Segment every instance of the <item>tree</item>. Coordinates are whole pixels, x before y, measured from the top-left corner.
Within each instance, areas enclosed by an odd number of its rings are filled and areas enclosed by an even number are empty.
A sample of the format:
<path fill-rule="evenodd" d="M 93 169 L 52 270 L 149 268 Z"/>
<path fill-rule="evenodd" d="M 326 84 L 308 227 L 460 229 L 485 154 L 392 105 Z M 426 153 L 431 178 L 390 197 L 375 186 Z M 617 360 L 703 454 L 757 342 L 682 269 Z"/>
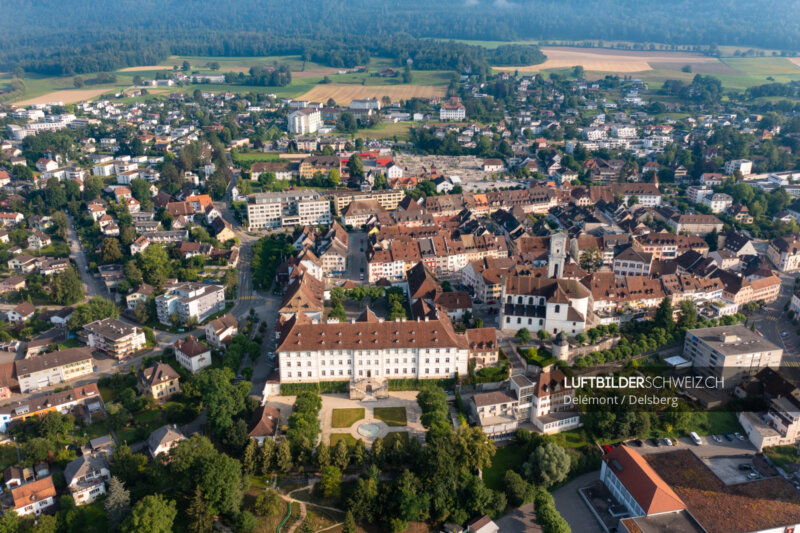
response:
<path fill-rule="evenodd" d="M 130 492 L 125 488 L 124 483 L 119 480 L 116 476 L 112 476 L 108 486 L 108 496 L 104 502 L 104 506 L 108 515 L 109 524 L 113 530 L 120 524 L 123 518 L 130 508 Z"/>
<path fill-rule="evenodd" d="M 131 513 L 121 526 L 124 533 L 172 533 L 174 520 L 177 514 L 175 502 L 166 498 L 161 495 L 148 495 L 138 502 L 133 508 Z"/>
<path fill-rule="evenodd" d="M 186 513 L 190 520 L 187 526 L 190 533 L 207 533 L 213 530 L 214 518 L 208 509 L 200 487 L 196 487 L 191 501 L 186 511 Z"/>
<path fill-rule="evenodd" d="M 696 310 L 694 302 L 690 300 L 683 300 L 680 304 L 681 315 L 678 322 L 678 327 L 686 329 L 692 329 L 696 327 L 698 318 L 697 310 Z"/>
<path fill-rule="evenodd" d="M 74 304 L 80 301 L 84 298 L 84 291 L 82 282 L 80 278 L 73 268 L 69 268 L 62 273 L 54 276 L 50 284 L 50 295 L 54 303 L 61 305 L 69 305 Z"/>
<path fill-rule="evenodd" d="M 323 497 L 333 499 L 338 499 L 340 495 L 341 471 L 336 467 L 331 465 L 322 469 L 319 484 L 319 488 Z"/>
<path fill-rule="evenodd" d="M 588 272 L 596 272 L 603 264 L 603 254 L 595 247 L 585 250 L 580 256 L 580 265 L 582 269 Z"/>
<path fill-rule="evenodd" d="M 352 511 L 348 510 L 346 514 L 343 526 L 341 533 L 357 533 L 357 527 L 354 516 Z"/>
<path fill-rule="evenodd" d="M 347 318 L 345 309 L 343 305 L 339 300 L 333 306 L 329 313 L 328 317 L 337 319 L 341 322 L 346 322 Z"/>
<path fill-rule="evenodd" d="M 221 438 L 234 427 L 234 417 L 244 410 L 246 397 L 251 384 L 247 383 L 248 390 L 244 392 L 242 387 L 232 385 L 233 373 L 229 368 L 210 368 L 196 376 L 194 384 L 202 399 L 202 404 L 207 409 L 208 422 L 213 434 Z"/>
<path fill-rule="evenodd" d="M 101 244 L 101 249 L 102 261 L 106 264 L 119 262 L 118 261 L 123 257 L 119 247 L 119 242 L 116 238 L 110 237 L 104 239 Z"/>
<path fill-rule="evenodd" d="M 84 79 L 80 76 L 76 76 L 73 80 L 73 84 L 75 88 L 80 89 L 84 87 L 85 83 Z"/>
<path fill-rule="evenodd" d="M 339 186 L 341 178 L 339 170 L 335 168 L 331 168 L 328 175 L 328 179 L 333 187 L 337 187 Z"/>
<path fill-rule="evenodd" d="M 320 471 L 326 467 L 330 465 L 331 460 L 329 446 L 324 442 L 320 442 L 317 447 L 315 457 L 317 467 Z"/>
<path fill-rule="evenodd" d="M 280 511 L 280 502 L 281 500 L 276 491 L 272 489 L 267 489 L 257 495 L 254 505 L 254 509 L 260 516 L 274 516 Z"/>
<path fill-rule="evenodd" d="M 515 471 L 509 470 L 505 473 L 504 480 L 505 492 L 510 506 L 518 507 L 532 500 L 534 495 L 532 486 L 528 483 Z"/>
<path fill-rule="evenodd" d="M 353 154 L 348 162 L 348 168 L 350 171 L 350 175 L 356 177 L 364 177 L 364 167 L 363 162 L 361 158 L 358 154 Z"/>
<path fill-rule="evenodd" d="M 524 344 L 530 342 L 531 338 L 530 331 L 526 328 L 521 328 L 516 332 L 515 337 L 518 342 Z"/>
<path fill-rule="evenodd" d="M 138 266 L 142 272 L 144 281 L 153 286 L 160 287 L 167 277 L 169 270 L 169 258 L 167 253 L 163 246 L 159 244 L 151 244 L 141 253 L 137 255 Z"/>
<path fill-rule="evenodd" d="M 74 311 L 68 323 L 69 328 L 74 331 L 79 329 L 84 325 L 91 322 L 105 318 L 117 318 L 119 314 L 117 307 L 111 300 L 99 297 L 92 297 L 87 303 L 77 306 Z"/>
<path fill-rule="evenodd" d="M 656 312 L 653 322 L 656 327 L 661 327 L 669 333 L 671 333 L 675 325 L 671 303 L 668 297 L 664 297 Z"/>
<path fill-rule="evenodd" d="M 276 456 L 276 465 L 279 472 L 286 473 L 293 468 L 291 451 L 288 439 L 283 439 L 277 447 Z"/>
<path fill-rule="evenodd" d="M 54 447 L 52 441 L 46 438 L 38 437 L 27 440 L 22 446 L 22 454 L 25 463 L 32 465 L 33 463 L 43 461 L 47 459 L 50 452 Z"/>
<path fill-rule="evenodd" d="M 20 523 L 21 521 L 19 516 L 13 508 L 10 508 L 5 511 L 0 519 L 0 533 L 18 533 L 21 527 Z"/>
<path fill-rule="evenodd" d="M 236 533 L 250 533 L 258 526 L 258 522 L 255 516 L 250 512 L 245 510 L 235 515 L 234 524 Z"/>
<path fill-rule="evenodd" d="M 548 331 L 544 329 L 540 329 L 537 333 L 537 337 L 538 339 L 543 341 L 547 340 L 550 336 L 549 332 Z"/>
<path fill-rule="evenodd" d="M 397 506 L 399 518 L 405 522 L 414 521 L 425 521 L 428 517 L 428 511 L 430 504 L 429 497 L 418 478 L 412 473 L 405 469 L 395 483 L 395 489 L 394 500 Z"/>
<path fill-rule="evenodd" d="M 185 72 L 189 71 L 191 68 L 190 62 L 188 60 L 184 60 L 182 64 L 182 70 Z"/>
<path fill-rule="evenodd" d="M 248 443 L 245 449 L 242 461 L 242 465 L 244 470 L 244 473 L 250 475 L 256 472 L 258 464 L 258 443 L 253 439 L 249 439 Z"/>
<path fill-rule="evenodd" d="M 260 461 L 261 471 L 261 475 L 265 476 L 272 472 L 272 467 L 275 456 L 275 441 L 267 437 L 264 441 L 261 448 L 261 457 Z"/>
<path fill-rule="evenodd" d="M 523 466 L 526 477 L 545 487 L 549 487 L 566 479 L 570 469 L 570 458 L 566 450 L 562 447 L 552 442 L 549 442 L 534 449 L 530 455 L 528 460 Z"/>
<path fill-rule="evenodd" d="M 709 245 L 709 251 L 716 251 L 718 248 L 718 241 L 719 235 L 715 227 L 713 230 L 704 237 L 705 242 Z"/>
<path fill-rule="evenodd" d="M 346 469 L 349 463 L 349 449 L 347 443 L 343 440 L 339 440 L 336 445 L 333 456 L 332 461 L 333 465 L 340 469 L 342 471 Z"/>
<path fill-rule="evenodd" d="M 631 195 L 629 198 L 627 203 L 628 207 L 631 207 L 639 203 L 639 198 L 635 195 Z"/>

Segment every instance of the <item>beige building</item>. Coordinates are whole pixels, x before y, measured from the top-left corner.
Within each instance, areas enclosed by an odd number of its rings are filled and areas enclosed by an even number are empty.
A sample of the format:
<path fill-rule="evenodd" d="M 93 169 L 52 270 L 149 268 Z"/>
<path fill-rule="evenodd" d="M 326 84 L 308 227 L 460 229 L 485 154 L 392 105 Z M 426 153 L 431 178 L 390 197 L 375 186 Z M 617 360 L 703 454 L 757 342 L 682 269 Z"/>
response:
<path fill-rule="evenodd" d="M 14 361 L 15 370 L 19 384 L 21 393 L 38 390 L 62 383 L 88 375 L 93 372 L 93 362 L 90 349 L 85 347 L 62 350 L 38 356 L 28 359 Z"/>
<path fill-rule="evenodd" d="M 730 389 L 739 383 L 744 377 L 754 375 L 760 370 L 766 367 L 776 368 L 780 366 L 783 353 L 782 349 L 755 332 L 741 325 L 734 325 L 690 330 L 686 331 L 683 356 L 690 361 L 698 374 L 725 380 L 717 386 Z"/>
<path fill-rule="evenodd" d="M 346 190 L 331 191 L 327 196 L 333 203 L 334 211 L 337 216 L 342 214 L 345 208 L 352 202 L 358 200 L 377 200 L 380 205 L 387 211 L 394 211 L 398 206 L 405 196 L 405 192 L 401 189 L 388 189 L 366 192 L 361 192 Z"/>
<path fill-rule="evenodd" d="M 146 343 L 145 335 L 142 329 L 112 318 L 107 318 L 84 325 L 84 330 L 87 334 L 88 345 L 103 351 L 116 359 L 120 359 L 137 352 L 144 348 Z"/>
<path fill-rule="evenodd" d="M 800 234 L 790 234 L 774 239 L 770 244 L 767 252 L 767 256 L 771 263 L 779 270 L 783 272 L 795 272 L 800 270 Z"/>
<path fill-rule="evenodd" d="M 248 226 L 250 230 L 291 226 L 308 226 L 327 225 L 331 223 L 330 205 L 328 201 L 315 190 L 297 190 L 291 191 L 268 193 L 261 193 L 250 195 L 247 206 Z"/>
<path fill-rule="evenodd" d="M 139 370 L 137 387 L 141 393 L 151 396 L 157 400 L 162 401 L 166 400 L 172 396 L 181 392 L 180 383 L 180 378 L 177 372 L 169 365 L 158 361 L 154 366 Z"/>
<path fill-rule="evenodd" d="M 205 326 L 206 340 L 211 346 L 218 348 L 224 347 L 234 336 L 238 334 L 238 319 L 233 315 L 229 313 L 211 321 Z"/>

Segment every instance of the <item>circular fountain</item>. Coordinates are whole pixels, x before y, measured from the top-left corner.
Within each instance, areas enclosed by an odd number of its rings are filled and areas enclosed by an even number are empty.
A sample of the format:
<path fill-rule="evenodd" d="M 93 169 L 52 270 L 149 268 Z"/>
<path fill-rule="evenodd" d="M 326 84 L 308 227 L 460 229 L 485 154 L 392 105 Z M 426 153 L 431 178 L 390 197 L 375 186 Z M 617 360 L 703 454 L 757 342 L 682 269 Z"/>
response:
<path fill-rule="evenodd" d="M 380 432 L 380 428 L 379 424 L 375 423 L 364 423 L 357 428 L 357 432 L 361 435 L 371 440 L 377 437 Z"/>

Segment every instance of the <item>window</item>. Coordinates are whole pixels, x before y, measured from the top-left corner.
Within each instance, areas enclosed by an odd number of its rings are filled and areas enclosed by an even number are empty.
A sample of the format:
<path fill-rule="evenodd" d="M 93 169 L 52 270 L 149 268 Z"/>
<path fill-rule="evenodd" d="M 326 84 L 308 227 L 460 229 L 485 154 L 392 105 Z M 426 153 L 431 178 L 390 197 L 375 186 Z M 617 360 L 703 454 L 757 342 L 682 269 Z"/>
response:
<path fill-rule="evenodd" d="M 555 305 L 555 313 L 559 313 L 560 311 L 560 305 L 556 304 L 558 305 Z"/>

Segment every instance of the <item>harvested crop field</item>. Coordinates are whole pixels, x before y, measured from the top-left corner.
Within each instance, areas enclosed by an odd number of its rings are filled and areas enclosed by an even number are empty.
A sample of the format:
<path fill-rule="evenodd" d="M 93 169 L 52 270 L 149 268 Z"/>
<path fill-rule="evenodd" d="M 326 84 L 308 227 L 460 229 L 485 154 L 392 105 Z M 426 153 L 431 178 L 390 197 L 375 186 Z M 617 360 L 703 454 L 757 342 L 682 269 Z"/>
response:
<path fill-rule="evenodd" d="M 602 49 L 596 48 L 556 47 L 542 47 L 542 52 L 546 55 L 547 59 L 544 63 L 519 67 L 494 67 L 500 70 L 517 70 L 521 72 L 537 72 L 543 70 L 559 68 L 569 68 L 580 65 L 587 71 L 599 71 L 625 73 L 648 71 L 657 68 L 663 68 L 664 64 L 676 65 L 678 70 L 684 65 L 688 64 L 697 65 L 704 63 L 720 63 L 716 58 L 681 52 L 670 52 L 656 51 L 652 52 Z M 651 63 L 659 64 L 661 67 L 655 67 Z"/>
<path fill-rule="evenodd" d="M 105 87 L 106 88 L 86 89 L 62 90 L 52 92 L 36 97 L 15 102 L 16 105 L 21 105 L 47 104 L 53 102 L 61 102 L 65 104 L 69 104 L 91 99 L 113 90 L 113 88 Z"/>
<path fill-rule="evenodd" d="M 136 72 L 147 71 L 168 70 L 172 70 L 174 66 L 168 65 L 152 65 L 150 66 L 142 66 L 130 67 L 122 69 L 118 72 Z"/>
<path fill-rule="evenodd" d="M 794 57 L 790 58 L 787 58 L 790 62 L 799 67 L 800 67 L 800 57 Z"/>
<path fill-rule="evenodd" d="M 392 85 L 370 86 L 347 84 L 332 84 L 320 84 L 296 99 L 321 102 L 325 102 L 331 98 L 339 105 L 346 105 L 355 99 L 376 98 L 380 99 L 384 96 L 388 96 L 393 102 L 415 98 L 428 98 L 445 96 L 446 86 L 404 85 Z"/>
<path fill-rule="evenodd" d="M 709 533 L 721 533 L 731 531 L 758 531 L 800 522 L 800 499 L 792 486 L 780 478 L 771 478 L 727 486 L 699 459 L 689 449 L 672 452 L 647 455 L 646 460 L 653 468 L 673 489 L 684 502 L 691 513 Z"/>
<path fill-rule="evenodd" d="M 309 69 L 302 71 L 292 72 L 292 78 L 300 78 L 321 77 L 339 73 L 339 69 L 328 67 L 321 67 L 319 68 Z"/>

